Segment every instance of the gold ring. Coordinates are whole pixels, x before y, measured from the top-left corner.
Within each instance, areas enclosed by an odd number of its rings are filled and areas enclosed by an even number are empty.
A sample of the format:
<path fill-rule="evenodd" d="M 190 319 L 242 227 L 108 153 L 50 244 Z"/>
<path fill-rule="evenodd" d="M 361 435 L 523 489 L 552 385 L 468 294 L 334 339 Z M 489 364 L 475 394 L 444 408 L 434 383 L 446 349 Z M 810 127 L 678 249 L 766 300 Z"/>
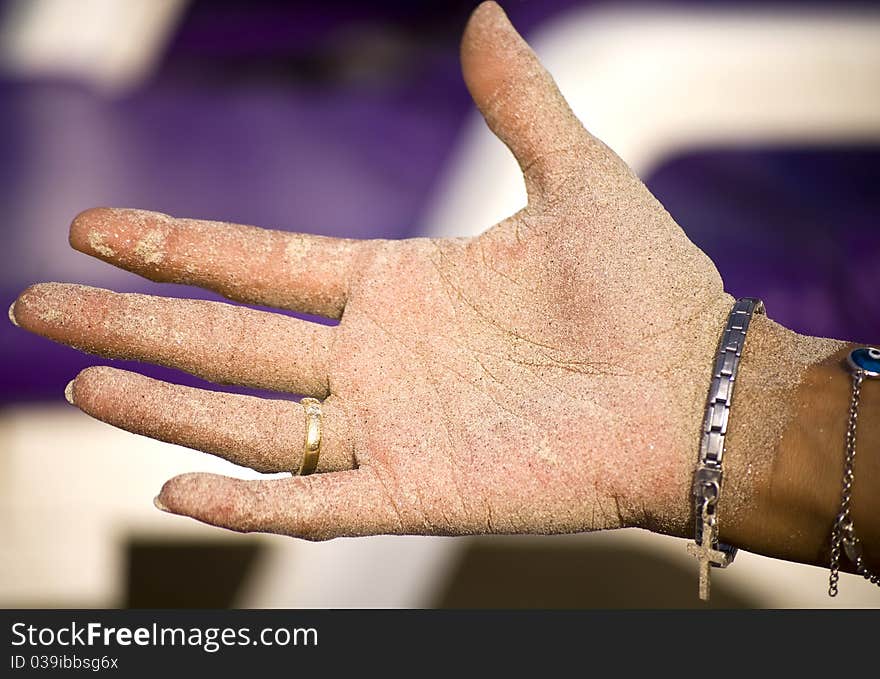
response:
<path fill-rule="evenodd" d="M 313 473 L 317 468 L 322 437 L 322 415 L 321 402 L 314 398 L 303 398 L 300 402 L 304 409 L 306 420 L 306 430 L 302 461 L 297 475 L 307 475 Z"/>

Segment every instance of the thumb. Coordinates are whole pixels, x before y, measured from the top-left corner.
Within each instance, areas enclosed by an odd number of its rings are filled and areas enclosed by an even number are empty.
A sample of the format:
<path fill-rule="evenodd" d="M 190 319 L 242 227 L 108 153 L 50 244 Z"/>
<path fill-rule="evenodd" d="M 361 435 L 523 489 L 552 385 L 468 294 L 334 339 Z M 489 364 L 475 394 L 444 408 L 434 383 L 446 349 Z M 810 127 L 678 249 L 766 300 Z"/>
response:
<path fill-rule="evenodd" d="M 468 89 L 490 128 L 512 151 L 523 171 L 530 199 L 538 197 L 552 187 L 552 177 L 565 173 L 581 153 L 588 153 L 591 146 L 596 143 L 574 115 L 549 73 L 545 70 L 529 46 L 513 27 L 501 7 L 494 2 L 483 2 L 472 13 L 464 33 L 461 48 L 462 70 Z"/>

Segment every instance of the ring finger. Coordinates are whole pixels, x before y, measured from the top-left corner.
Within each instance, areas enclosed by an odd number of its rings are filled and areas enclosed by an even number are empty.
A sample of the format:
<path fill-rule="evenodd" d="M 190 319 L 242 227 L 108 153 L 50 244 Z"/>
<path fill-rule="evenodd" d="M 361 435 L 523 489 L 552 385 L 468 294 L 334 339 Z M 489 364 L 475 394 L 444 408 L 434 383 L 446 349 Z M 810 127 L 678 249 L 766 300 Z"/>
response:
<path fill-rule="evenodd" d="M 92 367 L 82 371 L 68 387 L 66 396 L 80 409 L 95 418 L 131 432 L 206 452 L 264 473 L 297 471 L 302 463 L 306 429 L 306 419 L 303 407 L 296 402 L 217 392 L 167 383 L 130 372 L 108 367 Z M 321 438 L 317 472 L 350 470 L 356 467 L 346 414 L 336 398 L 330 397 L 322 403 Z"/>

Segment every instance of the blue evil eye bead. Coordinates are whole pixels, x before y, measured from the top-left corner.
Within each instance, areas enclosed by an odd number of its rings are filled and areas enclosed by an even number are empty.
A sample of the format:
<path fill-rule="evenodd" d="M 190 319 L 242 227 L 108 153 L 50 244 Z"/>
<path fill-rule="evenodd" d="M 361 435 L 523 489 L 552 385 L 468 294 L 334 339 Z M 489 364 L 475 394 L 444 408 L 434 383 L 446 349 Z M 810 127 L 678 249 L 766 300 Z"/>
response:
<path fill-rule="evenodd" d="M 880 349 L 873 347 L 862 347 L 852 350 L 847 358 L 850 368 L 856 371 L 862 371 L 866 377 L 876 378 L 880 378 Z"/>

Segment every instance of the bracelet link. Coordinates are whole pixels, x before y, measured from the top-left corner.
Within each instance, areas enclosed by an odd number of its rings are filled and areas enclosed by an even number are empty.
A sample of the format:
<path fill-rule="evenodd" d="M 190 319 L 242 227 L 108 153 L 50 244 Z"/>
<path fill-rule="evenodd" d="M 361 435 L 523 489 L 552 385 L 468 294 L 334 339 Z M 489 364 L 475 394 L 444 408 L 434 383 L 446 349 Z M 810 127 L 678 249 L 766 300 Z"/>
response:
<path fill-rule="evenodd" d="M 697 469 L 694 476 L 693 487 L 693 492 L 699 501 L 705 501 L 711 504 L 715 504 L 720 493 L 722 477 L 722 470 L 719 468 L 704 466 Z"/>

